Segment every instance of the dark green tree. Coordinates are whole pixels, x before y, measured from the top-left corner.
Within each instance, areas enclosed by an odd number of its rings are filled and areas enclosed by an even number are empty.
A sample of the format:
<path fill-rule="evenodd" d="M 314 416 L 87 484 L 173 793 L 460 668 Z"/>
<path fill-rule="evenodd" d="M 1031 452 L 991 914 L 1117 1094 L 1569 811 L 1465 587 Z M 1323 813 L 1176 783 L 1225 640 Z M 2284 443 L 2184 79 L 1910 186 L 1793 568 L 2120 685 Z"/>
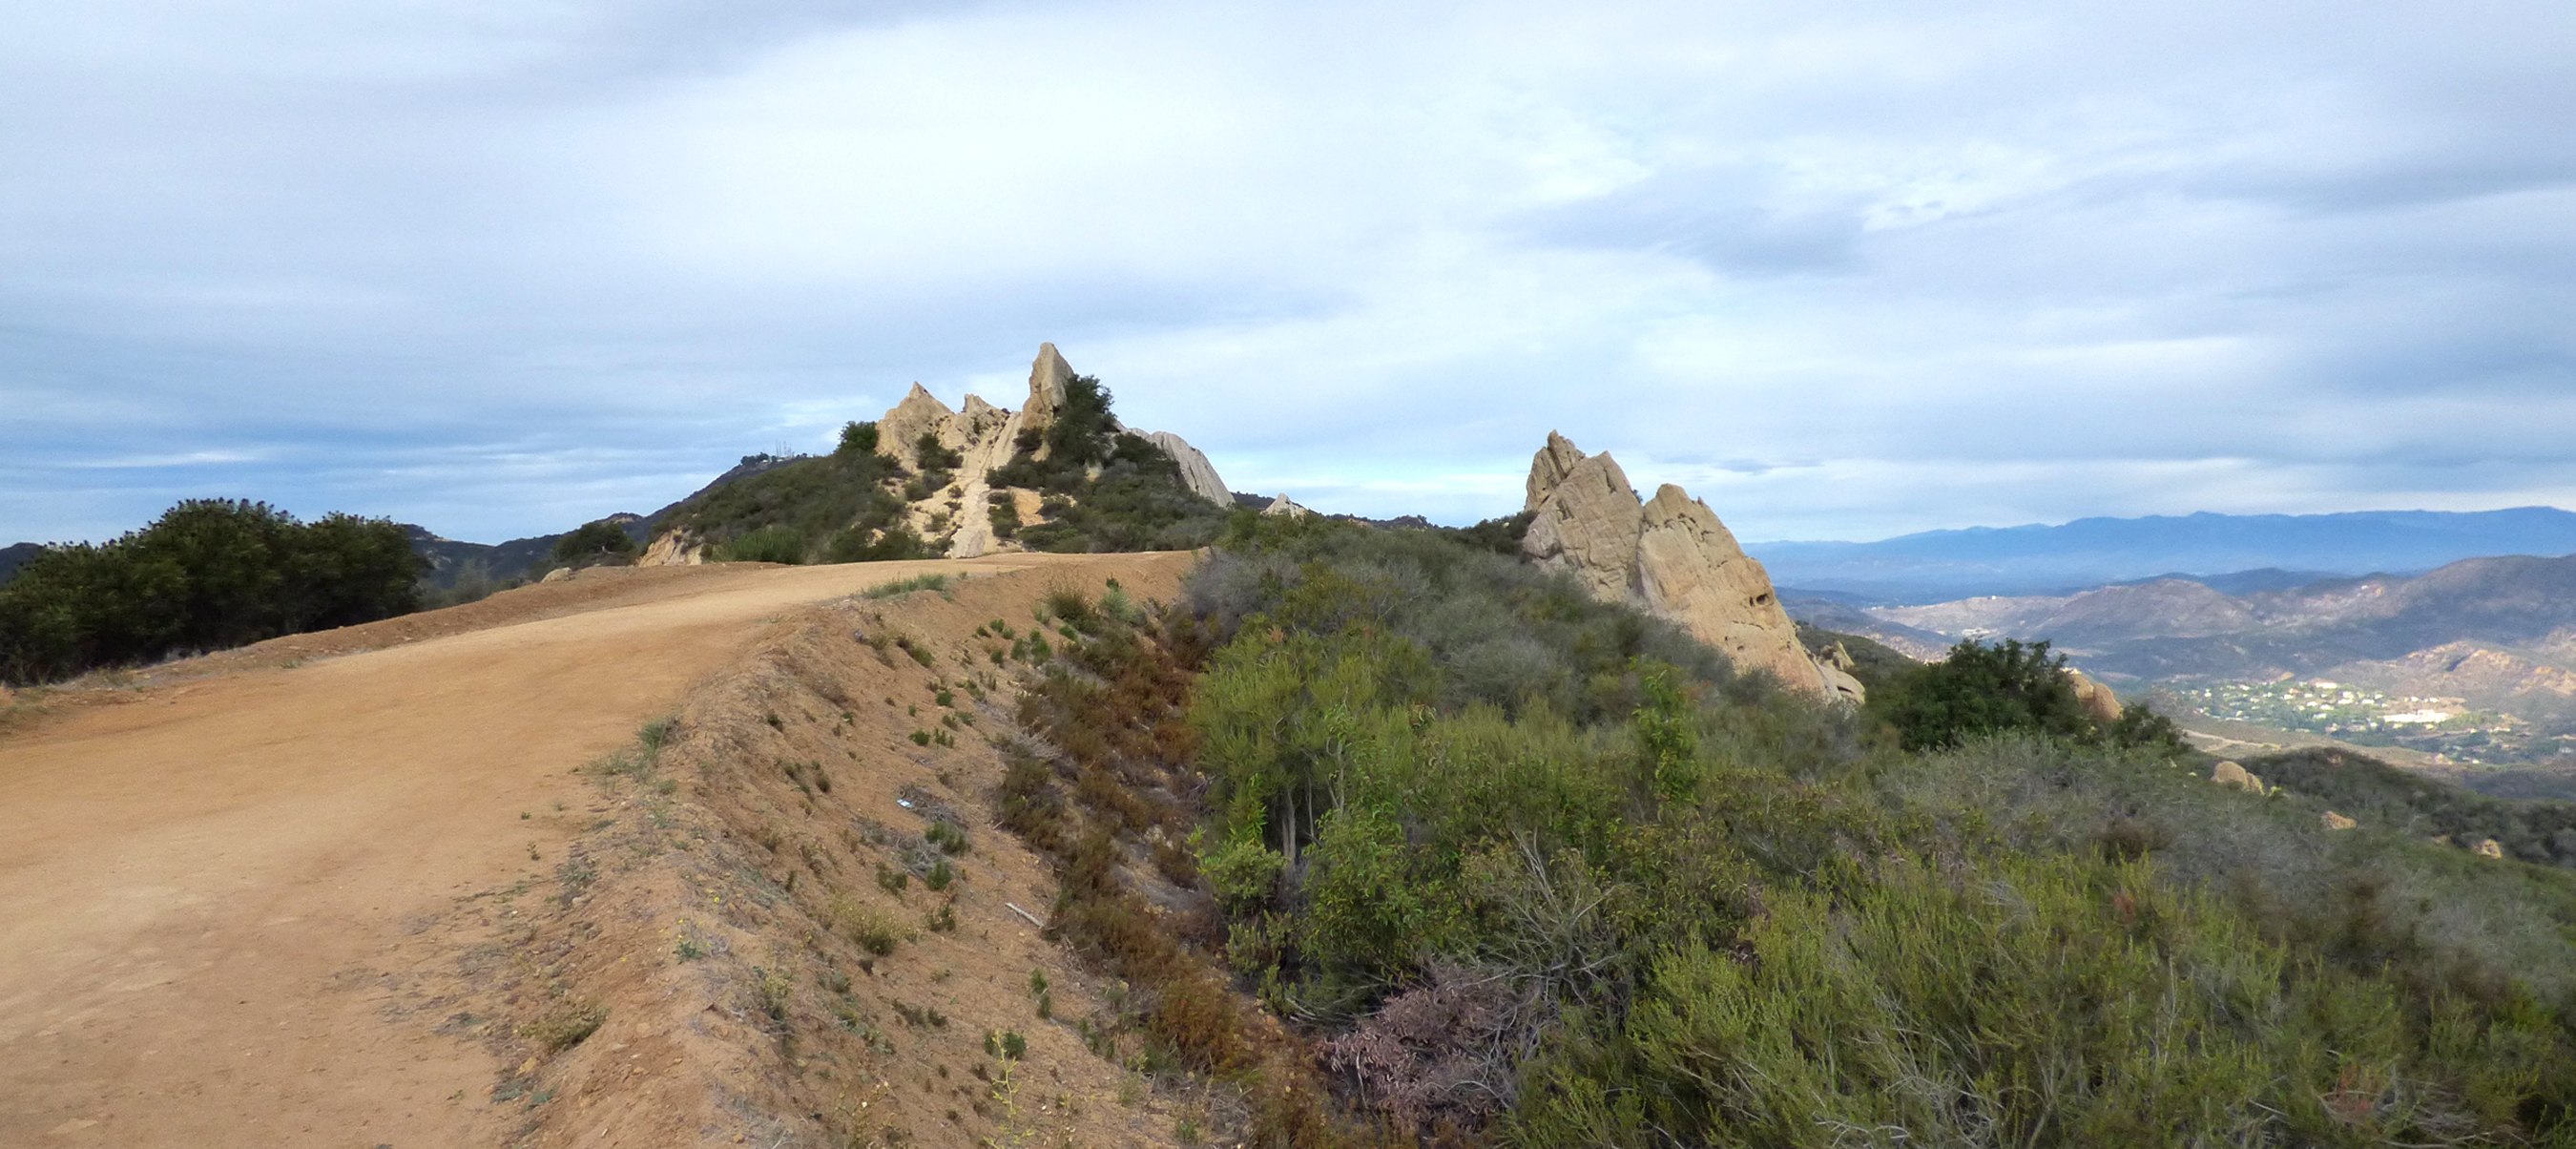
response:
<path fill-rule="evenodd" d="M 1976 735 L 2017 731 L 2030 731 L 2091 741 L 2100 734 L 2078 700 L 2062 656 L 2052 656 L 2047 641 L 2028 644 L 2012 638 L 1991 646 L 1970 638 L 1954 646 L 1944 660 L 1915 669 L 1872 698 L 1873 705 L 1894 726 L 1906 748 L 1916 750 L 1949 747 Z"/>
<path fill-rule="evenodd" d="M 623 525 L 607 519 L 588 522 L 559 539 L 552 551 L 553 560 L 563 563 L 578 563 L 612 557 L 632 556 L 642 549 Z"/>
<path fill-rule="evenodd" d="M 287 634 L 370 621 L 418 609 L 418 578 L 425 568 L 400 525 L 336 513 L 308 525 L 262 502 L 208 499 L 181 501 L 152 524 L 107 543 L 50 546 L 31 559 L 0 593 L 0 679 L 22 684 L 54 681 L 100 667 L 141 663 L 185 652 L 224 649 Z"/>

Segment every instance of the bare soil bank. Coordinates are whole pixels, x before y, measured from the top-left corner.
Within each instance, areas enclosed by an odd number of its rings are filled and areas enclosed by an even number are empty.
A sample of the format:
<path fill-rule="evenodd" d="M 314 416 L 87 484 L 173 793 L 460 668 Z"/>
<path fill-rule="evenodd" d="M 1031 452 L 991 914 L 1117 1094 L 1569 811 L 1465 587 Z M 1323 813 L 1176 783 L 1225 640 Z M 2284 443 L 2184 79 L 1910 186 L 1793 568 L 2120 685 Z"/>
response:
<path fill-rule="evenodd" d="M 0 738 L 0 1145 L 342 1146 L 972 1143 L 983 1137 L 1073 1133 L 1093 1145 L 1168 1139 L 1173 1101 L 1143 1098 L 1069 1029 L 1034 1019 L 1029 971 L 1047 968 L 1060 1020 L 1094 1007 L 1093 994 L 1006 901 L 1044 917 L 1053 889 L 1043 868 L 985 816 L 1010 681 L 971 632 L 992 617 L 1023 627 L 1047 590 L 1119 579 L 1137 597 L 1170 595 L 1188 555 L 1017 556 L 794 569 L 732 566 L 624 571 L 522 589 L 465 607 L 251 647 L 44 699 L 46 713 Z M 970 838 L 946 892 L 883 889 L 875 873 L 921 863 L 922 812 L 953 812 Z M 1030 1047 L 1005 1101 L 994 1098 L 985 1030 L 1021 1032 Z M 931 571 L 976 575 L 955 591 L 844 601 L 853 592 Z M 850 939 L 862 916 L 909 935 L 880 957 Z M 649 767 L 634 746 L 640 726 L 675 713 L 679 720 Z M 588 1015 L 600 1028 L 557 1055 L 546 1039 Z M 863 642 L 893 631 L 931 657 Z"/>

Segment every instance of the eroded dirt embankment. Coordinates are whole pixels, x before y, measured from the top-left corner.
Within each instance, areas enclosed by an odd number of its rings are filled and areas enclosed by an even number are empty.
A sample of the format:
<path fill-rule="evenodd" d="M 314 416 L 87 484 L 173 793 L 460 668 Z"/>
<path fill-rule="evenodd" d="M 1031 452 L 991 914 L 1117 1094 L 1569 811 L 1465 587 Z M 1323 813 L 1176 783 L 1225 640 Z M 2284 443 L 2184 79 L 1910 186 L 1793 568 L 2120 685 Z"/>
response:
<path fill-rule="evenodd" d="M 1043 869 L 984 814 L 1008 686 L 972 630 L 995 617 L 1024 629 L 1035 602 L 1056 585 L 1096 592 L 1113 576 L 1139 596 L 1168 596 L 1190 560 L 1160 555 L 642 572 L 517 591 L 476 606 L 273 644 L 141 675 L 138 686 L 57 695 L 0 741 L 0 1144 L 259 1145 L 731 1144 L 948 1143 L 1069 1129 L 1096 1143 L 1163 1140 L 1170 1127 L 1069 1029 L 1036 1021 L 1030 970 L 1047 969 L 1059 1018 L 1099 1005 L 1008 902 L 1043 917 L 1053 892 Z M 1007 1103 L 992 1100 L 984 1031 L 1014 1030 L 1030 1047 Z M 836 603 L 839 596 L 933 570 L 978 575 L 950 593 Z M 924 853 L 924 814 L 949 814 L 966 831 L 963 854 Z M 640 726 L 677 713 L 649 768 L 634 743 Z M 591 1015 L 599 1030 L 557 1054 L 543 1047 Z M 947 889 L 929 892 L 922 877 L 945 859 Z"/>

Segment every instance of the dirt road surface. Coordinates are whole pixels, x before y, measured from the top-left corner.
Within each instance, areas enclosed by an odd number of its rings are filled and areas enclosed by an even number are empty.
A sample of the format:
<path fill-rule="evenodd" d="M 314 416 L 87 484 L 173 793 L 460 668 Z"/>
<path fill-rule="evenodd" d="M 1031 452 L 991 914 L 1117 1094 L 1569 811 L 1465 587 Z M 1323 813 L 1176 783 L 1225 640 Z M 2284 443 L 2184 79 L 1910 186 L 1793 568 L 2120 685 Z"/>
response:
<path fill-rule="evenodd" d="M 552 871 L 561 844 L 580 830 L 591 793 L 569 770 L 620 746 L 753 639 L 781 612 L 926 572 L 990 574 L 1084 559 L 1013 554 L 986 559 L 793 568 L 738 566 L 620 571 L 517 591 L 469 607 L 279 642 L 164 669 L 129 688 L 60 696 L 52 716 L 0 739 L 0 1146 L 415 1146 L 490 1145 L 509 1135 L 480 1100 L 497 1073 L 491 1052 L 471 1042 L 423 1040 L 439 1023 L 435 955 L 421 925 L 461 900 Z"/>

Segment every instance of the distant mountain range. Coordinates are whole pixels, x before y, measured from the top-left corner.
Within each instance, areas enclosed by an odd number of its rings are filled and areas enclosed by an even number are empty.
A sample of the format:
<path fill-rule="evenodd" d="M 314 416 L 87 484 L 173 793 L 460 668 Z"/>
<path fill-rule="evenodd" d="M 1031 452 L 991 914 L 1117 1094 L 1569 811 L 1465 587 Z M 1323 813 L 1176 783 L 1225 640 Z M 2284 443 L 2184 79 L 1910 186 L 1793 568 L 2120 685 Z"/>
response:
<path fill-rule="evenodd" d="M 0 548 L 0 583 L 4 583 L 12 577 L 20 566 L 42 549 L 39 544 L 24 542 Z"/>
<path fill-rule="evenodd" d="M 2167 579 L 2051 596 L 1979 596 L 1935 604 L 1860 608 L 1816 599 L 1786 600 L 1796 616 L 1827 629 L 1863 634 L 1918 657 L 1933 657 L 1962 638 L 2047 640 L 2086 671 L 2131 692 L 2150 685 L 2225 683 L 2261 684 L 2318 677 L 2408 697 L 2463 699 L 2471 707 L 2516 715 L 2542 734 L 2576 733 L 2576 559 L 2509 556 L 2466 559 L 2415 577 L 2381 576 L 2323 581 L 2292 589 L 2228 595 L 2196 581 Z"/>
<path fill-rule="evenodd" d="M 1931 603 L 1982 595 L 2047 595 L 2172 576 L 2190 578 L 2228 594 L 2283 590 L 2329 577 L 2420 573 L 2466 558 L 2507 555 L 2556 556 L 2576 553 L 2576 514 L 2546 506 L 2481 512 L 2376 511 L 2321 515 L 2193 515 L 2080 519 L 2065 524 L 1931 531 L 1872 542 L 1778 542 L 1748 545 L 1786 596 L 1827 597 L 1855 605 Z"/>

